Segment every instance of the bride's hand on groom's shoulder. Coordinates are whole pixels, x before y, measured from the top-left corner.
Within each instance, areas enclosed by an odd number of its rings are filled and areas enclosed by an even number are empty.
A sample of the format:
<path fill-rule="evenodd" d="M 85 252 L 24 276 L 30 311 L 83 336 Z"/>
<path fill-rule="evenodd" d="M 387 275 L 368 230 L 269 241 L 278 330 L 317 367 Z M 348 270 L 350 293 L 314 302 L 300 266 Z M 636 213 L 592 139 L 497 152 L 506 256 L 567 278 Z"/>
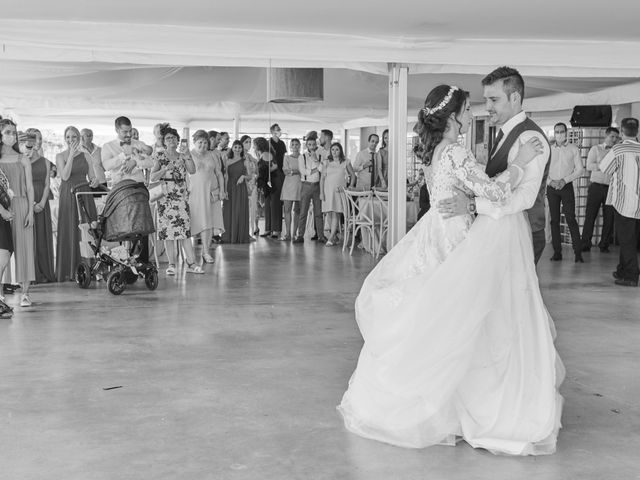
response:
<path fill-rule="evenodd" d="M 544 151 L 542 141 L 537 137 L 531 137 L 527 142 L 520 141 L 520 147 L 517 155 L 516 162 L 521 166 L 525 166 Z"/>

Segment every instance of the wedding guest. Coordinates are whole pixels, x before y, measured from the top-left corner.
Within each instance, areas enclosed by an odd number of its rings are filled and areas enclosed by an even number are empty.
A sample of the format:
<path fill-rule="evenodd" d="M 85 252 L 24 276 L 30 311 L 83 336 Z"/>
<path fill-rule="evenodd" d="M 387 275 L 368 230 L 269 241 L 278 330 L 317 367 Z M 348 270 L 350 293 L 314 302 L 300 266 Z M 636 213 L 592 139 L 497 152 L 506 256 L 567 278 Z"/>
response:
<path fill-rule="evenodd" d="M 285 179 L 283 184 L 281 198 L 284 204 L 284 216 L 285 228 L 280 240 L 285 241 L 289 241 L 297 236 L 299 217 L 299 208 L 301 183 L 299 167 L 299 160 L 301 144 L 299 139 L 295 138 L 290 141 L 291 155 L 285 155 L 283 163 L 283 171 L 285 175 Z M 293 220 L 293 231 L 292 228 L 292 218 Z"/>
<path fill-rule="evenodd" d="M 388 145 L 389 129 L 385 129 L 382 134 L 382 140 L 380 149 L 378 151 L 379 158 L 377 173 L 378 182 L 377 186 L 383 189 L 388 189 L 388 160 L 389 156 L 388 151 Z"/>
<path fill-rule="evenodd" d="M 192 136 L 194 147 L 191 152 L 195 167 L 195 173 L 189 176 L 190 186 L 189 199 L 191 231 L 194 238 L 200 236 L 202 247 L 202 255 L 204 263 L 215 263 L 209 252 L 213 231 L 222 232 L 224 227 L 221 201 L 225 193 L 224 177 L 221 170 L 220 164 L 209 149 L 209 138 L 205 130 L 198 130 Z"/>
<path fill-rule="evenodd" d="M 168 125 L 161 130 L 164 142 L 164 150 L 157 149 L 152 156 L 154 164 L 151 171 L 151 182 L 162 181 L 166 185 L 167 193 L 157 202 L 158 214 L 158 239 L 164 241 L 169 264 L 166 270 L 166 275 L 176 275 L 176 254 L 175 245 L 177 240 L 184 250 L 187 266 L 186 273 L 203 274 L 204 272 L 200 266 L 195 263 L 193 247 L 191 242 L 190 219 L 187 183 L 187 173 L 193 175 L 196 171 L 196 166 L 190 153 L 187 148 L 181 145 L 178 151 L 178 146 L 180 139 L 178 131 Z"/>
<path fill-rule="evenodd" d="M 107 187 L 107 181 L 104 168 L 102 164 L 101 153 L 101 148 L 93 143 L 93 130 L 85 128 L 81 130 L 81 144 L 80 149 L 84 154 L 89 166 L 89 176 L 94 179 L 94 183 L 90 186 L 95 189 L 99 186 Z"/>
<path fill-rule="evenodd" d="M 138 140 L 132 139 L 132 124 L 130 119 L 124 116 L 119 116 L 114 122 L 117 138 L 103 145 L 101 153 L 103 168 L 110 173 L 112 185 L 115 185 L 121 181 L 127 179 L 146 184 L 145 170 L 153 168 L 154 162 L 150 156 L 153 152 L 164 151 L 164 146 L 158 144 L 158 139 L 162 135 L 157 124 L 153 134 L 157 136 L 153 148 Z M 138 258 L 140 262 L 147 263 L 149 259 L 149 248 L 148 235 L 141 238 L 141 248 Z"/>
<path fill-rule="evenodd" d="M 325 243 L 327 240 L 324 236 L 324 223 L 323 219 L 320 186 L 321 164 L 316 152 L 318 147 L 316 140 L 307 138 L 306 142 L 307 152 L 299 157 L 299 168 L 301 176 L 300 211 L 298 230 L 298 235 L 293 241 L 293 243 L 303 243 L 307 219 L 311 201 L 313 204 L 314 218 L 316 231 L 319 233 L 318 241 Z"/>
<path fill-rule="evenodd" d="M 417 215 L 417 219 L 419 220 L 430 210 L 431 206 L 430 201 L 430 197 L 424 172 L 423 170 L 420 170 L 418 175 L 419 175 L 420 184 L 419 203 L 419 211 Z"/>
<path fill-rule="evenodd" d="M 350 162 L 346 160 L 343 149 L 341 144 L 336 142 L 331 145 L 329 158 L 323 164 L 320 185 L 322 208 L 322 212 L 329 215 L 331 232 L 329 238 L 326 242 L 326 246 L 335 246 L 338 242 L 337 235 L 339 226 L 340 216 L 343 212 L 342 202 L 340 197 L 339 188 L 346 186 L 347 175 L 353 176 L 354 172 Z"/>
<path fill-rule="evenodd" d="M 162 136 L 162 130 L 169 126 L 170 123 L 164 122 L 154 125 L 153 133 L 155 141 L 152 147 L 152 153 L 155 153 L 157 149 L 164 150 L 164 140 Z M 132 134 L 132 140 L 135 140 Z M 133 128 L 132 131 L 133 134 Z"/>
<path fill-rule="evenodd" d="M 226 163 L 228 156 L 230 137 L 228 132 L 220 132 L 218 139 L 218 146 L 217 150 L 221 160 L 223 169 L 222 170 L 225 177 L 225 181 L 227 178 Z"/>
<path fill-rule="evenodd" d="M 353 163 L 353 168 L 355 173 L 355 177 L 352 181 L 352 188 L 355 187 L 359 190 L 370 190 L 372 186 L 375 186 L 376 182 L 377 165 L 378 159 L 376 148 L 379 142 L 379 138 L 377 134 L 370 134 L 368 138 L 368 147 L 358 153 L 354 162 Z"/>
<path fill-rule="evenodd" d="M 56 255 L 56 277 L 58 282 L 71 281 L 75 280 L 75 271 L 81 259 L 79 243 L 81 236 L 78 226 L 80 222 L 76 197 L 74 193 L 74 188 L 82 188 L 81 184 L 87 184 L 89 172 L 89 164 L 80 146 L 80 133 L 76 127 L 70 126 L 64 130 L 64 140 L 68 148 L 56 156 L 57 171 L 61 180 L 59 198 Z M 91 218 L 82 220 L 95 220 L 97 216 L 93 199 L 88 196 L 83 196 L 82 200 Z M 89 181 L 95 180 L 89 177 Z"/>
<path fill-rule="evenodd" d="M 554 126 L 555 143 L 551 148 L 551 156 L 547 186 L 547 197 L 549 206 L 552 240 L 552 244 L 554 251 L 551 261 L 562 261 L 562 245 L 560 227 L 561 209 L 565 216 L 570 233 L 576 263 L 583 263 L 580 234 L 575 212 L 575 197 L 573 185 L 573 181 L 579 178 L 583 172 L 582 162 L 578 148 L 575 144 L 567 143 L 567 126 L 563 123 L 559 123 Z"/>
<path fill-rule="evenodd" d="M 244 149 L 241 141 L 235 139 L 228 154 L 227 167 L 227 198 L 223 205 L 223 210 L 225 229 L 222 240 L 226 243 L 248 243 L 250 240 L 249 229 L 249 203 L 247 187 L 247 182 L 249 178 L 245 164 Z"/>
<path fill-rule="evenodd" d="M 317 150 L 317 154 L 322 164 L 327 160 L 330 155 L 330 149 L 333 142 L 333 138 L 334 136 L 332 131 L 327 129 L 323 129 L 320 133 L 319 140 L 320 146 Z"/>
<path fill-rule="evenodd" d="M 605 132 L 605 138 L 603 144 L 595 145 L 589 151 L 587 159 L 587 170 L 591 172 L 590 183 L 587 194 L 585 218 L 582 234 L 582 251 L 590 251 L 593 232 L 595 221 L 602 205 L 602 212 L 603 222 L 599 247 L 601 252 L 605 253 L 609 253 L 609 240 L 613 233 L 614 210 L 612 206 L 605 204 L 609 189 L 610 177 L 600 170 L 599 164 L 613 146 L 618 142 L 619 136 L 619 130 L 614 127 L 608 127 Z"/>
<path fill-rule="evenodd" d="M 260 197 L 264 200 L 265 231 L 260 237 L 268 237 L 272 235 L 272 225 L 270 203 L 270 196 L 272 195 L 271 176 L 272 170 L 276 170 L 277 166 L 273 160 L 273 156 L 268 141 L 263 137 L 257 137 L 254 141 L 255 150 L 258 156 L 258 176 L 256 182 Z"/>
<path fill-rule="evenodd" d="M 21 307 L 30 307 L 32 303 L 29 295 L 30 283 L 35 280 L 35 258 L 33 224 L 33 213 L 34 196 L 30 157 L 34 150 L 22 152 L 18 147 L 18 138 L 16 124 L 10 120 L 4 118 L 0 123 L 0 131 L 2 142 L 0 146 L 0 169 L 8 181 L 8 186 L 12 192 L 10 209 L 13 219 L 11 223 L 12 239 L 15 256 L 15 269 L 14 280 L 21 284 L 22 290 Z"/>
<path fill-rule="evenodd" d="M 38 129 L 30 128 L 26 130 L 26 134 L 34 138 L 34 143 L 32 147 L 31 164 L 34 198 L 34 239 L 35 281 L 39 283 L 56 282 L 54 261 L 53 238 L 53 226 L 49 201 L 50 197 L 50 171 L 51 163 L 40 154 L 42 143 L 42 134 Z"/>
<path fill-rule="evenodd" d="M 216 150 L 218 145 L 220 141 L 219 132 L 218 132 L 214 130 L 211 130 L 207 132 L 209 139 L 209 150 L 214 151 L 212 150 Z"/>
<path fill-rule="evenodd" d="M 287 148 L 284 142 L 280 139 L 281 135 L 281 130 L 279 124 L 274 124 L 270 127 L 271 137 L 269 141 L 273 154 L 273 160 L 276 166 L 271 172 L 272 193 L 270 196 L 271 220 L 272 232 L 272 238 L 278 238 L 282 230 L 283 208 L 283 204 L 280 199 L 285 176 L 283 170 L 284 155 L 287 153 Z"/>
<path fill-rule="evenodd" d="M 622 142 L 613 146 L 599 164 L 600 170 L 611 177 L 606 203 L 614 208 L 616 232 L 620 247 L 619 265 L 613 273 L 615 284 L 623 286 L 638 286 L 639 270 L 637 251 L 638 235 L 638 220 L 640 216 L 640 145 L 638 141 L 639 123 L 637 118 L 626 118 L 621 121 Z"/>
<path fill-rule="evenodd" d="M 247 182 L 247 186 L 249 198 L 249 219 L 250 231 L 252 231 L 254 236 L 259 235 L 259 220 L 258 197 L 257 179 L 258 173 L 258 161 L 250 152 L 252 145 L 252 141 L 251 137 L 247 135 L 243 135 L 240 140 L 243 146 L 245 154 L 245 165 L 249 179 Z"/>
<path fill-rule="evenodd" d="M 139 131 L 135 128 L 133 128 L 132 131 L 132 139 L 135 140 L 139 140 Z"/>
<path fill-rule="evenodd" d="M 8 193 L 10 188 L 8 179 L 0 168 L 0 190 L 4 199 L 7 203 L 0 201 L 0 280 L 4 279 L 5 273 L 9 264 L 11 256 L 13 252 L 13 236 L 11 224 L 14 219 L 14 215 L 11 210 L 10 199 Z M 5 299 L 3 285 L 0 285 L 0 300 L 3 310 Z M 5 145 L 2 136 L 0 136 L 0 156 L 1 150 Z M 4 120 L 0 118 L 0 126 Z"/>

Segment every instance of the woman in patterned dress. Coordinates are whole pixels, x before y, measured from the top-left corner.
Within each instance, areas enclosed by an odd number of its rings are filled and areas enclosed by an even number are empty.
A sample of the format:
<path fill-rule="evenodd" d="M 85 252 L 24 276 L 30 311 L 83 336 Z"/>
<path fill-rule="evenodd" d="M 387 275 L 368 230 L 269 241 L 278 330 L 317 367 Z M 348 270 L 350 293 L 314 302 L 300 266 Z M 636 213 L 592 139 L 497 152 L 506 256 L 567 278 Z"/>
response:
<path fill-rule="evenodd" d="M 175 275 L 176 256 L 175 245 L 175 240 L 179 241 L 184 251 L 187 264 L 186 272 L 200 274 L 204 273 L 200 266 L 195 264 L 193 248 L 190 240 L 191 234 L 189 208 L 189 195 L 187 187 L 187 173 L 194 174 L 196 169 L 193 159 L 185 143 L 178 149 L 180 138 L 178 131 L 166 125 L 162 130 L 165 149 L 158 149 L 153 153 L 154 163 L 151 173 L 151 182 L 162 181 L 166 188 L 166 194 L 157 202 L 158 214 L 158 240 L 165 240 L 165 246 L 169 263 L 166 273 L 168 275 Z"/>

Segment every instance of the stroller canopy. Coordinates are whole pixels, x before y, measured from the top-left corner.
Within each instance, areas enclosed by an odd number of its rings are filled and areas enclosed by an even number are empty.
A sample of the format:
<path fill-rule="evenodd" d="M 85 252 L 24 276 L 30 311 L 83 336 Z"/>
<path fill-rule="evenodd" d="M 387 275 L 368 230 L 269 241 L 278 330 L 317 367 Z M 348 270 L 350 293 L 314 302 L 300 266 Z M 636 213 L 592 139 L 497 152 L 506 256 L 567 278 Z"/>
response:
<path fill-rule="evenodd" d="M 132 240 L 155 232 L 154 224 L 149 202 L 149 193 L 144 184 L 130 180 L 123 180 L 115 185 L 105 200 L 105 204 L 102 215 L 104 239 L 108 241 L 115 241 Z"/>

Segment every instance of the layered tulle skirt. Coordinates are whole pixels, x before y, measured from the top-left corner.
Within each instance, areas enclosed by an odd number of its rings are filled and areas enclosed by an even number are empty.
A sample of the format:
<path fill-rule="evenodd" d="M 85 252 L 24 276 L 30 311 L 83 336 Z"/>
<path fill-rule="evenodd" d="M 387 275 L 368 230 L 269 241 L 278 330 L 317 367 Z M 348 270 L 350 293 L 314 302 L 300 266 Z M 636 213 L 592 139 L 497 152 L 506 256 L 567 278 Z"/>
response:
<path fill-rule="evenodd" d="M 499 453 L 521 455 L 554 453 L 563 402 L 558 389 L 564 377 L 564 369 L 554 347 L 555 330 L 540 293 L 533 257 L 530 228 L 524 214 L 511 215 L 498 220 L 480 215 L 468 230 L 470 220 L 463 217 L 445 220 L 431 210 L 376 267 L 367 278 L 356 301 L 356 318 L 365 343 L 339 408 L 348 429 L 361 436 L 404 447 L 420 448 L 436 444 L 453 444 L 461 438 L 473 446 Z"/>

